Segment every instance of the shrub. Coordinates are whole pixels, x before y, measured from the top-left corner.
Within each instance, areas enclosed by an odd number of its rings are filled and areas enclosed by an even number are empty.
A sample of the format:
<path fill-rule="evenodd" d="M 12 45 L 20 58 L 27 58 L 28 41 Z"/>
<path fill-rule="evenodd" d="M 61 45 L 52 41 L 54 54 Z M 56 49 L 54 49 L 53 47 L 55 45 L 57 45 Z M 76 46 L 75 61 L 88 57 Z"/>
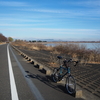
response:
<path fill-rule="evenodd" d="M 86 46 L 85 45 L 71 44 L 68 44 L 64 45 L 58 45 L 54 47 L 53 46 L 53 51 L 56 51 L 58 53 L 66 55 L 64 56 L 68 55 L 66 56 L 72 56 L 70 57 L 75 58 L 81 60 L 85 62 L 100 62 L 100 48 L 99 48 L 95 50 L 86 49 Z"/>

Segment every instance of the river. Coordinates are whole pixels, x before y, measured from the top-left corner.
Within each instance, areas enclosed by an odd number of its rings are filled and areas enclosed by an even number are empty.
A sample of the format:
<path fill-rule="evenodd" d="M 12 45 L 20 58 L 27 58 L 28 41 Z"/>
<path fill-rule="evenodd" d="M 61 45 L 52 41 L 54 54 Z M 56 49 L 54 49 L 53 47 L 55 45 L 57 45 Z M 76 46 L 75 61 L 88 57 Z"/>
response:
<path fill-rule="evenodd" d="M 74 44 L 83 45 L 88 49 L 95 49 L 100 48 L 100 43 L 71 43 L 69 44 Z M 48 43 L 44 45 L 49 46 L 54 46 L 62 44 L 63 45 L 64 44 L 65 45 L 67 43 Z"/>

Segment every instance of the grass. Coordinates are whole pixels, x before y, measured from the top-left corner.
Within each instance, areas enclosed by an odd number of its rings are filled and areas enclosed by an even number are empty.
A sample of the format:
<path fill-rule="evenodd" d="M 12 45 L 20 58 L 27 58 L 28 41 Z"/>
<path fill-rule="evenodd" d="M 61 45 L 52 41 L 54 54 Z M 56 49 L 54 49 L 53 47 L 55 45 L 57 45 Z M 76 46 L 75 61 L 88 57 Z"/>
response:
<path fill-rule="evenodd" d="M 48 48 L 44 45 L 40 43 L 31 43 L 24 41 L 15 41 L 17 42 L 12 42 L 12 45 L 17 46 L 19 46 L 21 48 L 31 50 L 41 50 L 46 49 Z"/>
<path fill-rule="evenodd" d="M 72 44 L 68 44 L 68 43 L 64 45 L 59 45 L 52 47 L 51 45 L 50 47 L 43 45 L 45 44 L 39 43 L 31 43 L 23 41 L 18 41 L 11 43 L 16 46 L 19 46 L 21 48 L 31 50 L 48 50 L 52 52 L 51 59 L 55 60 L 53 59 L 55 59 L 54 55 L 65 55 L 66 57 L 70 57 L 76 60 L 78 60 L 82 63 L 100 63 L 100 46 L 97 46 L 95 50 L 86 49 L 86 46 L 84 45 Z"/>
<path fill-rule="evenodd" d="M 6 42 L 0 42 L 0 44 L 6 44 Z"/>

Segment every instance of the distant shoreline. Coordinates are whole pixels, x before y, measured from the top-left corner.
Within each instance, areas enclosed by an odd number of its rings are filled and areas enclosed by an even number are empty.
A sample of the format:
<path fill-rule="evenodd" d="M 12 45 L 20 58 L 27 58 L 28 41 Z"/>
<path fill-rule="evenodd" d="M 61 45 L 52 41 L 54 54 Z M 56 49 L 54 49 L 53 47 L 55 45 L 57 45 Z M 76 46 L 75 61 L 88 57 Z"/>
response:
<path fill-rule="evenodd" d="M 33 43 L 100 43 L 100 41 L 36 41 L 34 42 L 30 42 Z"/>
<path fill-rule="evenodd" d="M 100 41 L 53 41 L 50 43 L 54 43 L 52 42 L 57 43 L 100 43 Z M 48 41 L 47 40 L 47 42 L 48 42 Z"/>
<path fill-rule="evenodd" d="M 51 41 L 48 41 L 44 42 L 35 42 L 38 43 L 100 43 L 100 41 L 53 41 L 49 42 Z"/>

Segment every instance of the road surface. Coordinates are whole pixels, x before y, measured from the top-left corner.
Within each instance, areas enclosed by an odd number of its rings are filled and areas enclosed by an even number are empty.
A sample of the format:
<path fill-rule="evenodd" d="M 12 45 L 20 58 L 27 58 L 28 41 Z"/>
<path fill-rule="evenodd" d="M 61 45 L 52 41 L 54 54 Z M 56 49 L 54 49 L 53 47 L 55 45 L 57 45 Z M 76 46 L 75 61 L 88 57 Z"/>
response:
<path fill-rule="evenodd" d="M 45 75 L 42 71 L 38 69 L 28 62 L 14 50 L 13 49 L 9 44 L 3 44 L 5 45 L 0 45 L 0 100 L 84 100 L 80 98 L 76 98 L 71 95 L 67 94 L 65 90 L 63 85 L 59 83 L 60 84 L 53 83 L 51 79 Z"/>

